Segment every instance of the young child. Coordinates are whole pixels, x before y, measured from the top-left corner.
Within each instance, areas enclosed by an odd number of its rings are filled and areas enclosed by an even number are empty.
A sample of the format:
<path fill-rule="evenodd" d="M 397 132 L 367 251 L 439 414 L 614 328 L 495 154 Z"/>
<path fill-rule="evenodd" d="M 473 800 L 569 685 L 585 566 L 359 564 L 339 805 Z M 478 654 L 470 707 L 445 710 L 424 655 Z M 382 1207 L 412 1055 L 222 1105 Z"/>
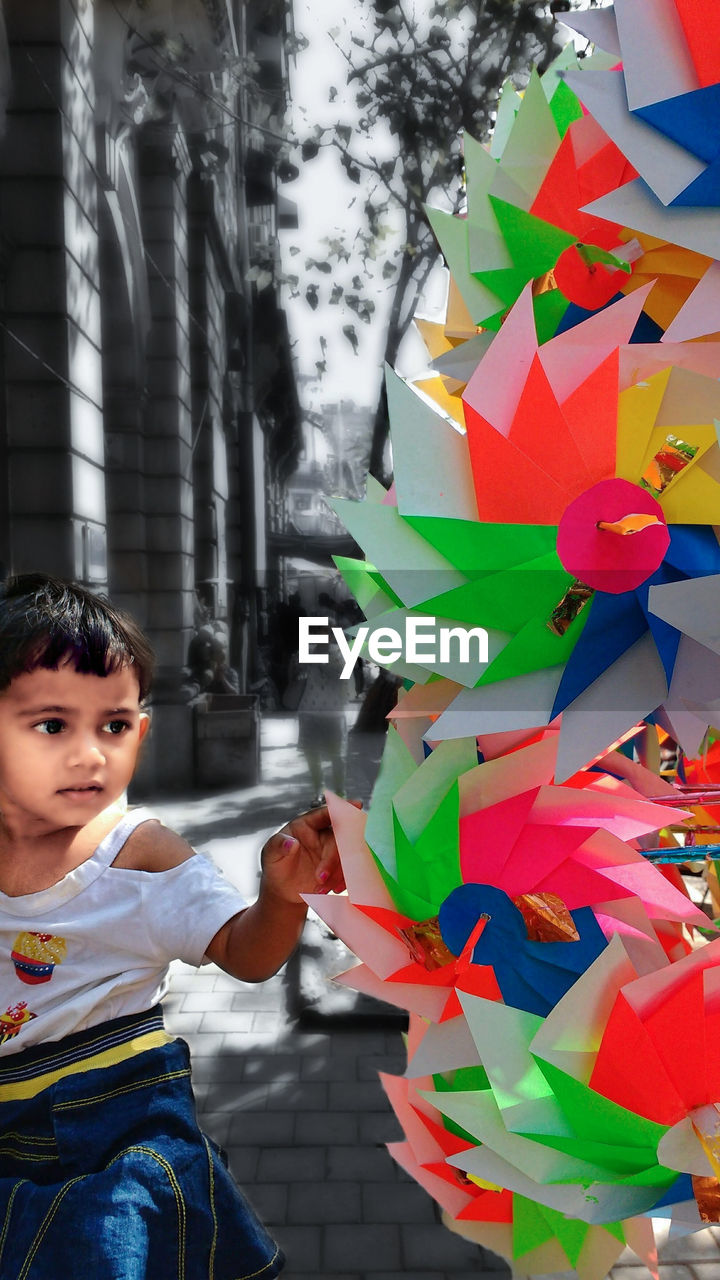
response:
<path fill-rule="evenodd" d="M 295 819 L 264 845 L 259 899 L 249 907 L 209 863 L 142 808 L 125 810 L 123 801 L 149 721 L 142 707 L 149 685 L 153 655 L 135 622 L 78 585 L 27 574 L 0 587 L 0 1280 L 47 1280 L 70 1276 L 93 1280 L 236 1280 L 278 1275 L 284 1258 L 236 1187 L 217 1149 L 196 1125 L 186 1044 L 164 1032 L 159 1001 L 165 990 L 167 966 L 176 957 L 197 965 L 206 957 L 243 981 L 261 981 L 277 971 L 299 940 L 306 911 L 300 893 L 343 889 L 343 881 L 327 811 L 321 808 Z"/>

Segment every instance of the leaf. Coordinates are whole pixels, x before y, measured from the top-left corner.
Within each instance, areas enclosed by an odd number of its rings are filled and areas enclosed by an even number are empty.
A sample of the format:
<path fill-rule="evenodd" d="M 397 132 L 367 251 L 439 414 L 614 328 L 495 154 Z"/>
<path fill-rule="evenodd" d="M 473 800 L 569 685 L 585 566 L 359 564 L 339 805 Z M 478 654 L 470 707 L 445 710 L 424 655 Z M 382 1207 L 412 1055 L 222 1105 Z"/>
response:
<path fill-rule="evenodd" d="M 305 299 L 309 306 L 314 310 L 317 308 L 319 301 L 316 284 L 311 284 L 307 286 L 305 293 Z"/>
<path fill-rule="evenodd" d="M 349 341 L 356 355 L 358 354 L 359 343 L 356 331 L 353 324 L 343 326 L 342 332 L 344 337 Z"/>
<path fill-rule="evenodd" d="M 346 172 L 348 179 L 354 183 L 358 184 L 361 179 L 361 172 L 358 166 L 352 162 L 346 154 L 341 155 L 341 163 Z"/>
<path fill-rule="evenodd" d="M 338 92 L 337 87 L 331 86 L 329 90 L 328 99 L 331 104 L 336 100 Z"/>
<path fill-rule="evenodd" d="M 320 149 L 318 144 L 312 140 L 307 140 L 302 143 L 301 150 L 301 156 L 303 161 L 308 161 L 314 159 L 318 154 Z"/>
<path fill-rule="evenodd" d="M 343 295 L 343 287 L 336 283 L 333 287 L 329 301 L 329 305 L 337 305 L 340 301 Z"/>
<path fill-rule="evenodd" d="M 352 136 L 352 129 L 346 125 L 337 124 L 335 128 L 336 136 L 346 145 L 348 145 Z"/>
<path fill-rule="evenodd" d="M 382 271 L 382 278 L 387 280 L 397 273 L 397 265 L 388 260 L 384 263 Z"/>

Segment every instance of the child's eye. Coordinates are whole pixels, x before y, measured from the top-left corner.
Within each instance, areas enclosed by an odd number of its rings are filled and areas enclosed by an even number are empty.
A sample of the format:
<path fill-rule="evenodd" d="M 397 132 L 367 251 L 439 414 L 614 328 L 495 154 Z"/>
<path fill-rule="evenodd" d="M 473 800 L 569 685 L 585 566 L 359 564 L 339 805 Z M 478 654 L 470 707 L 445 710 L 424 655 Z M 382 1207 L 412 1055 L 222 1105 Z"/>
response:
<path fill-rule="evenodd" d="M 37 731 L 44 734 L 52 735 L 60 733 L 65 726 L 63 721 L 58 719 L 48 719 L 34 726 Z"/>
<path fill-rule="evenodd" d="M 107 722 L 103 727 L 105 731 L 113 735 L 119 735 L 131 728 L 129 721 L 117 719 Z"/>

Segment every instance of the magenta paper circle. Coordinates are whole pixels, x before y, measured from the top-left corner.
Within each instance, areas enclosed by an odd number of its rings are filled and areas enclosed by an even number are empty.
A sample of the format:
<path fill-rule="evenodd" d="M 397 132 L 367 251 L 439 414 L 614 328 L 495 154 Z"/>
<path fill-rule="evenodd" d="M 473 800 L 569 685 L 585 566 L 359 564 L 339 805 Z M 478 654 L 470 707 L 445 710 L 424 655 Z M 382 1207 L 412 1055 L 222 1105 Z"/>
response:
<path fill-rule="evenodd" d="M 646 489 L 623 479 L 615 478 L 600 481 L 573 501 L 565 511 L 558 528 L 557 551 L 564 568 L 575 577 L 592 588 L 615 594 L 633 590 L 642 584 L 661 564 L 670 540 L 662 509 L 654 497 Z M 600 522 L 616 523 L 631 515 L 644 515 L 658 518 L 658 523 L 631 533 L 611 532 L 598 527 Z"/>

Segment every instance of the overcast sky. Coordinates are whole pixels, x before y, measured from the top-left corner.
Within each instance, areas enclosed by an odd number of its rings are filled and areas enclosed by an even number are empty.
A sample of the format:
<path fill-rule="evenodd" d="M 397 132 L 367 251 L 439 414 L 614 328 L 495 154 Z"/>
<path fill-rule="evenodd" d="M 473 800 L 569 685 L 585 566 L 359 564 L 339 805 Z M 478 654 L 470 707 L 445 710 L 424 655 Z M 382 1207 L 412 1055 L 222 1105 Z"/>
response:
<path fill-rule="evenodd" d="M 327 340 L 327 371 L 318 392 L 310 397 L 323 403 L 347 397 L 374 408 L 382 369 L 386 309 L 392 297 L 387 285 L 379 284 L 372 289 L 377 310 L 371 325 L 363 324 L 353 312 L 341 305 L 326 305 L 334 277 L 306 270 L 306 258 L 325 258 L 323 239 L 341 236 L 349 245 L 362 222 L 362 189 L 345 178 L 336 152 L 328 147 L 316 158 L 301 166 L 300 178 L 282 188 L 283 194 L 297 204 L 301 228 L 296 232 L 284 232 L 281 237 L 284 269 L 300 276 L 300 298 L 285 300 L 300 374 L 315 375 L 315 362 L 322 359 L 320 336 Z M 343 90 L 347 69 L 328 32 L 337 29 L 345 41 L 348 26 L 352 31 L 364 22 L 364 0 L 295 0 L 295 29 L 309 40 L 309 48 L 299 54 L 291 70 L 292 124 L 297 137 L 309 136 L 315 123 L 326 125 L 351 117 Z M 318 282 L 321 302 L 314 312 L 305 301 L 305 287 L 312 280 Z M 345 324 L 354 324 L 360 344 L 357 357 L 341 331 Z M 337 100 L 329 102 L 331 85 L 338 89 Z M 301 253 L 293 256 L 289 251 L 292 245 L 301 245 Z M 356 270 L 362 275 L 362 263 L 358 260 Z"/>

